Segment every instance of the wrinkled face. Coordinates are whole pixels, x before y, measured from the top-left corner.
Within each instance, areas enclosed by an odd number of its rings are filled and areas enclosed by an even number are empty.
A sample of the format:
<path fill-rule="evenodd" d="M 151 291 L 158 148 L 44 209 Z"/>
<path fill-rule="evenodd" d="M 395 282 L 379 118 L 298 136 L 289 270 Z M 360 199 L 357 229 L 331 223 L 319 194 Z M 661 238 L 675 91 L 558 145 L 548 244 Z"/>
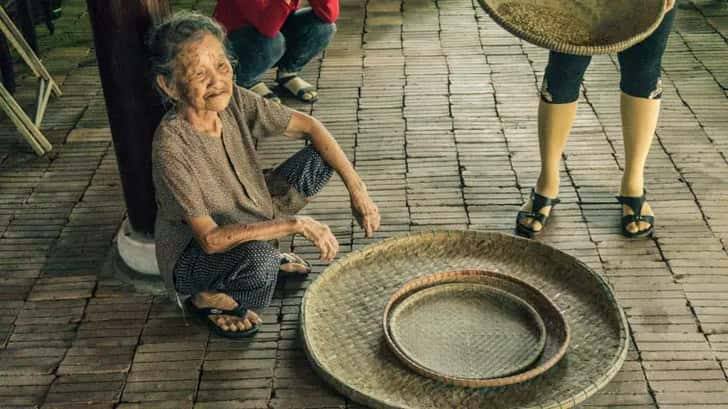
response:
<path fill-rule="evenodd" d="M 173 87 L 176 98 L 182 105 L 197 111 L 208 111 L 221 112 L 226 108 L 232 95 L 233 85 L 233 72 L 231 64 L 226 54 L 222 43 L 211 34 L 206 33 L 200 40 L 187 42 L 176 58 L 176 66 L 173 73 L 176 82 Z"/>

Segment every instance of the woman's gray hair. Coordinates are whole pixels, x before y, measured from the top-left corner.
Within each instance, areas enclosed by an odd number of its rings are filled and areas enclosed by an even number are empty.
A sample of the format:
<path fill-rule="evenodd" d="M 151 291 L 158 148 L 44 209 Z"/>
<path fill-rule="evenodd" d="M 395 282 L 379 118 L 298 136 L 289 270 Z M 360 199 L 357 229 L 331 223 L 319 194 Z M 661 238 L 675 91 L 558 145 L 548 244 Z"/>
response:
<path fill-rule="evenodd" d="M 146 41 L 150 60 L 151 77 L 155 88 L 160 95 L 165 105 L 171 103 L 170 98 L 157 84 L 156 78 L 160 74 L 169 85 L 174 81 L 173 74 L 176 57 L 187 42 L 198 40 L 208 33 L 214 36 L 223 44 L 228 58 L 234 66 L 235 59 L 229 48 L 224 28 L 217 22 L 211 18 L 198 13 L 186 11 L 181 11 L 173 14 L 160 23 L 151 28 L 147 35 Z"/>

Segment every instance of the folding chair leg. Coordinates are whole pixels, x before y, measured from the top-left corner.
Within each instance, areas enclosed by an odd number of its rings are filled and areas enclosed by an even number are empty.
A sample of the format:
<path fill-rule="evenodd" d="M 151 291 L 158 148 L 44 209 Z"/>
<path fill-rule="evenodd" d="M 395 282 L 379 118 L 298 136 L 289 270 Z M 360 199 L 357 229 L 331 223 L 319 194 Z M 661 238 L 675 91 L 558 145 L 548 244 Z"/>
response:
<path fill-rule="evenodd" d="M 38 155 L 52 154 L 53 147 L 41 132 L 40 128 L 51 94 L 62 95 L 61 90 L 38 58 L 34 50 L 23 37 L 2 6 L 0 6 L 0 34 L 4 35 L 33 72 L 35 76 L 39 77 L 39 81 L 34 120 L 30 119 L 13 97 L 1 83 L 0 86 L 0 106 L 9 116 L 23 136 Z M 20 5 L 29 7 L 28 0 L 20 0 Z"/>
<path fill-rule="evenodd" d="M 52 151 L 53 147 L 39 130 L 36 126 L 17 103 L 9 92 L 5 88 L 1 83 L 0 86 L 0 107 L 5 111 L 16 126 L 22 135 L 28 142 L 36 153 L 40 156 L 44 155 Z"/>
<path fill-rule="evenodd" d="M 34 121 L 36 127 L 40 128 L 43 119 L 46 111 L 48 102 L 52 93 L 51 87 L 49 86 L 48 82 L 43 79 L 39 79 L 39 83 L 37 96 L 36 101 L 36 109 Z"/>

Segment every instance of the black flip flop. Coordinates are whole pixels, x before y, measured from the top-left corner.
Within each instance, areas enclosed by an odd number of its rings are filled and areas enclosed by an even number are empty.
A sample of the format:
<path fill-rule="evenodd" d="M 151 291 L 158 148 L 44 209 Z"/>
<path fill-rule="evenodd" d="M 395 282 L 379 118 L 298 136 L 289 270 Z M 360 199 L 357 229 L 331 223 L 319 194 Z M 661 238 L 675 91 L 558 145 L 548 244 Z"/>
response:
<path fill-rule="evenodd" d="M 248 310 L 239 306 L 231 310 L 225 310 L 217 308 L 200 308 L 194 305 L 190 296 L 185 302 L 186 310 L 194 317 L 200 320 L 204 320 L 206 324 L 213 333 L 222 337 L 233 339 L 247 338 L 257 333 L 259 329 L 259 325 L 255 324 L 249 330 L 237 331 L 224 330 L 211 320 L 208 318 L 211 316 L 228 315 L 243 318 Z"/>

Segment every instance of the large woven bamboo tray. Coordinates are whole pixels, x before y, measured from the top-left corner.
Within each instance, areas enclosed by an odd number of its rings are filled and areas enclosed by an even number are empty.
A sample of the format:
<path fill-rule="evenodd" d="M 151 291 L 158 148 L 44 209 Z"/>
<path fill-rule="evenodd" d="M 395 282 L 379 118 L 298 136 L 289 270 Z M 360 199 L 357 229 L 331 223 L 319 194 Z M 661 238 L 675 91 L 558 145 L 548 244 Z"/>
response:
<path fill-rule="evenodd" d="M 526 381 L 545 372 L 560 360 L 566 350 L 569 338 L 568 328 L 558 308 L 542 293 L 528 284 L 511 276 L 488 271 L 466 270 L 437 273 L 409 281 L 392 296 L 384 310 L 383 327 L 385 338 L 394 355 L 413 370 L 427 377 L 455 385 L 473 387 L 502 386 Z M 542 355 L 548 339 L 548 354 Z M 539 365 L 531 365 L 540 357 Z"/>
<path fill-rule="evenodd" d="M 482 8 L 501 26 L 514 35 L 538 46 L 563 53 L 581 55 L 595 55 L 622 51 L 646 39 L 661 23 L 665 13 L 665 0 L 478 0 Z"/>
<path fill-rule="evenodd" d="M 305 293 L 301 311 L 301 330 L 306 354 L 316 372 L 336 389 L 356 402 L 376 408 L 571 408 L 588 398 L 608 383 L 622 366 L 628 350 L 628 333 L 625 316 L 604 279 L 575 258 L 541 243 L 501 234 L 469 231 L 439 231 L 401 236 L 385 240 L 349 254 L 327 268 Z M 419 375 L 402 364 L 390 351 L 384 339 L 381 318 L 389 297 L 410 280 L 438 272 L 470 269 L 487 270 L 510 275 L 529 283 L 545 294 L 563 313 L 571 334 L 568 350 L 561 360 L 548 371 L 526 382 L 502 387 L 471 388 L 449 385 Z M 547 341 L 543 355 L 549 354 L 549 348 L 555 348 Z"/>

